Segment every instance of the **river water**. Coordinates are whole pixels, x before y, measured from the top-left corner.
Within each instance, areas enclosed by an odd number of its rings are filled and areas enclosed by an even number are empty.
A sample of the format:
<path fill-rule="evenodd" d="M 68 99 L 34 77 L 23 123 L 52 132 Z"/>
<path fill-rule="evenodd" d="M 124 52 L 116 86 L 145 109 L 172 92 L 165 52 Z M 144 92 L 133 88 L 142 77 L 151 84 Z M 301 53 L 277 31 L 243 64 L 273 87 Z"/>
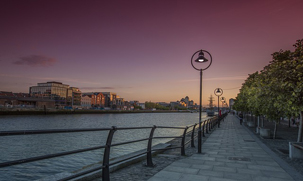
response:
<path fill-rule="evenodd" d="M 140 113 L 130 114 L 85 114 L 63 115 L 36 115 L 0 116 L 0 131 L 25 130 L 60 129 L 93 128 L 110 128 L 111 126 L 124 127 L 143 127 L 156 125 L 159 126 L 184 126 L 191 125 L 198 122 L 199 113 Z M 108 131 L 102 131 L 98 132 L 62 133 L 55 134 L 4 136 L 0 137 L 0 162 L 3 162 L 56 153 L 97 146 L 104 145 L 107 137 Z M 91 164 L 97 163 L 103 159 L 103 149 L 92 151 L 50 159 L 29 163 L 0 168 L 0 181 L 12 180 L 21 181 L 40 179 L 44 177 L 66 171 L 70 172 Z M 136 130 L 120 130 L 115 132 L 113 142 L 116 143 L 138 139 L 148 138 L 151 129 L 140 129 Z M 111 151 L 111 158 L 117 157 L 126 154 L 143 149 L 146 149 L 147 141 L 125 145 L 123 146 L 113 147 Z M 178 136 L 182 134 L 183 129 L 156 129 L 154 136 Z M 167 142 L 169 140 L 157 139 L 153 141 L 153 145 L 163 142 Z M 208 117 L 203 112 L 202 117 L 203 120 Z"/>

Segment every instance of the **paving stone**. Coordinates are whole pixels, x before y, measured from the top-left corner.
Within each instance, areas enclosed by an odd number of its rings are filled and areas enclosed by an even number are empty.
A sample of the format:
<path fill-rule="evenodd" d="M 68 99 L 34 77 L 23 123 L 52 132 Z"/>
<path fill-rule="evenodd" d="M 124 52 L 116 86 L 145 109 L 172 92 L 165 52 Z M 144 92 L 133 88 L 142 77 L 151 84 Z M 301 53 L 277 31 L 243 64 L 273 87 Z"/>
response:
<path fill-rule="evenodd" d="M 287 180 L 288 179 L 283 179 L 272 177 L 260 176 L 258 176 L 254 178 L 253 181 L 293 181 L 293 179 Z"/>
<path fill-rule="evenodd" d="M 164 170 L 167 171 L 179 173 L 195 174 L 197 174 L 199 171 L 199 169 L 193 168 L 186 168 L 171 166 L 166 167 Z"/>
<path fill-rule="evenodd" d="M 212 177 L 208 180 L 211 181 L 238 181 L 234 179 L 223 178 Z"/>
<path fill-rule="evenodd" d="M 161 170 L 163 171 L 157 173 L 155 176 L 156 177 L 160 178 L 173 179 L 178 180 L 180 177 L 181 179 L 182 173 L 178 173 L 165 170 Z"/>
<path fill-rule="evenodd" d="M 260 165 L 248 165 L 248 169 L 264 170 L 273 171 L 278 171 L 285 172 L 282 168 L 278 166 L 274 166 Z"/>
<path fill-rule="evenodd" d="M 219 171 L 228 172 L 232 172 L 236 173 L 237 169 L 236 171 L 236 168 L 232 168 L 219 166 L 214 166 L 213 171 Z"/>
<path fill-rule="evenodd" d="M 194 180 L 199 181 L 207 181 L 209 180 L 209 176 L 197 175 L 185 174 L 184 173 L 178 181 L 196 181 Z"/>
<path fill-rule="evenodd" d="M 192 165 L 191 168 L 194 168 L 202 170 L 212 170 L 214 166 L 210 165 Z"/>
<path fill-rule="evenodd" d="M 222 171 L 214 171 L 204 170 L 200 170 L 198 173 L 198 175 L 201 175 L 215 177 L 219 177 L 223 178 L 224 172 Z"/>
<path fill-rule="evenodd" d="M 245 162 L 243 163 L 239 161 L 239 163 L 226 163 L 224 164 L 228 167 L 237 168 L 247 168 L 247 164 Z"/>
<path fill-rule="evenodd" d="M 251 176 L 247 174 L 234 173 L 224 172 L 224 176 L 223 177 L 225 178 L 239 180 L 251 181 L 253 180 Z"/>

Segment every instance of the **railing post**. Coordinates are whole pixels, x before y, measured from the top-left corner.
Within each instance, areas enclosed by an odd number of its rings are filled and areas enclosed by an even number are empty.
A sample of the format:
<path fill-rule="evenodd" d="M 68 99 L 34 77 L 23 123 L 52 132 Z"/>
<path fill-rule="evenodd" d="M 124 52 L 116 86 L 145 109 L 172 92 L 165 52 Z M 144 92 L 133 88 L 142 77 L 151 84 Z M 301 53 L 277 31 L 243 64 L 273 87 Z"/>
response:
<path fill-rule="evenodd" d="M 209 126 L 209 131 L 211 131 L 211 120 L 209 118 L 208 123 L 209 121 L 209 125 L 208 128 Z"/>
<path fill-rule="evenodd" d="M 220 128 L 220 116 L 218 114 L 217 118 L 218 128 Z"/>
<path fill-rule="evenodd" d="M 213 119 L 211 117 L 210 121 L 211 119 L 211 129 L 213 129 L 214 123 L 213 124 Z"/>
<path fill-rule="evenodd" d="M 109 163 L 110 151 L 112 140 L 114 133 L 115 132 L 117 128 L 114 125 L 110 131 L 109 131 L 107 139 L 106 146 L 104 150 L 103 161 L 102 178 L 103 181 L 110 181 L 109 168 Z"/>
<path fill-rule="evenodd" d="M 152 151 L 151 153 L 152 147 L 152 141 L 154 132 L 156 128 L 155 124 L 151 130 L 148 143 L 147 150 L 147 161 L 146 166 L 151 167 L 155 166 L 154 165 L 152 161 Z"/>
<path fill-rule="evenodd" d="M 185 156 L 185 140 L 186 134 L 188 127 L 186 126 L 184 130 L 184 131 L 181 143 L 181 155 L 184 156 Z"/>
<path fill-rule="evenodd" d="M 202 134 L 204 138 L 205 136 L 205 121 L 203 121 Z M 201 124 L 202 124 L 202 123 L 201 122 Z"/>
<path fill-rule="evenodd" d="M 209 130 L 212 130 L 213 126 L 211 121 L 211 117 L 209 120 Z"/>
<path fill-rule="evenodd" d="M 195 128 L 197 124 L 196 122 L 193 127 L 191 138 L 191 147 L 195 147 L 194 142 L 194 138 Z"/>
<path fill-rule="evenodd" d="M 208 122 L 209 121 L 205 120 L 206 124 L 206 132 L 208 135 Z"/>

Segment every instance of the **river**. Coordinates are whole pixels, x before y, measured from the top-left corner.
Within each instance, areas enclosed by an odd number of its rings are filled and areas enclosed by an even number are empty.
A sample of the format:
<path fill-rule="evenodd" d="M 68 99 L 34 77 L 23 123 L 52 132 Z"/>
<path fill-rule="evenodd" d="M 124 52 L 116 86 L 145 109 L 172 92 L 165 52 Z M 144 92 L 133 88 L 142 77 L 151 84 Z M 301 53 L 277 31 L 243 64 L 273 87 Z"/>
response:
<path fill-rule="evenodd" d="M 143 127 L 156 125 L 159 126 L 182 126 L 191 125 L 198 122 L 199 113 L 137 113 L 135 114 L 129 113 L 127 114 L 85 114 L 63 115 L 36 115 L 0 116 L 0 131 L 23 130 L 61 129 L 92 128 L 110 128 L 111 126 L 124 127 Z M 108 132 L 104 131 L 102 132 L 59 133 L 55 134 L 29 135 L 13 136 L 4 136 L 0 137 L 0 162 L 10 161 L 49 154 L 103 145 L 105 144 Z M 102 160 L 103 156 L 103 149 L 91 151 L 67 156 L 6 167 L 0 169 L 0 181 L 14 180 L 19 181 L 23 181 L 39 179 L 51 175 L 67 171 L 73 171 Z M 119 130 L 114 134 L 113 143 L 128 141 L 145 138 L 149 136 L 150 129 L 138 130 Z M 124 146 L 114 147 L 111 152 L 111 158 L 119 156 L 143 149 L 146 149 L 147 142 L 141 142 Z M 183 130 L 175 129 L 156 129 L 154 136 L 177 136 L 181 135 Z M 163 140 L 157 139 L 152 143 L 154 145 L 160 142 L 166 142 L 169 140 Z M 203 112 L 202 117 L 203 120 L 208 117 Z"/>

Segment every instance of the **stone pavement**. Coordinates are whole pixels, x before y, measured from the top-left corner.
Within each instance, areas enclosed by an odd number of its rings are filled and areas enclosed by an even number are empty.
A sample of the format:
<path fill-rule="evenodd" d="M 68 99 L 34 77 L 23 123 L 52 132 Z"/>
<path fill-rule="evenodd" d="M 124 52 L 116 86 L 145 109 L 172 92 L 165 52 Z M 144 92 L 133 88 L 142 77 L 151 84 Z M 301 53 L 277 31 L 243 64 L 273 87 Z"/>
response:
<path fill-rule="evenodd" d="M 252 180 L 261 181 L 265 180 L 268 181 L 303 180 L 302 175 L 301 175 L 280 159 L 251 133 L 246 127 L 240 125 L 238 118 L 229 114 L 221 124 L 220 128 L 215 129 L 210 135 L 208 139 L 202 144 L 202 154 L 194 154 L 186 158 L 178 160 L 174 162 L 153 176 L 147 181 L 193 181 L 197 180 L 202 181 L 232 181 L 237 180 L 254 181 Z"/>

